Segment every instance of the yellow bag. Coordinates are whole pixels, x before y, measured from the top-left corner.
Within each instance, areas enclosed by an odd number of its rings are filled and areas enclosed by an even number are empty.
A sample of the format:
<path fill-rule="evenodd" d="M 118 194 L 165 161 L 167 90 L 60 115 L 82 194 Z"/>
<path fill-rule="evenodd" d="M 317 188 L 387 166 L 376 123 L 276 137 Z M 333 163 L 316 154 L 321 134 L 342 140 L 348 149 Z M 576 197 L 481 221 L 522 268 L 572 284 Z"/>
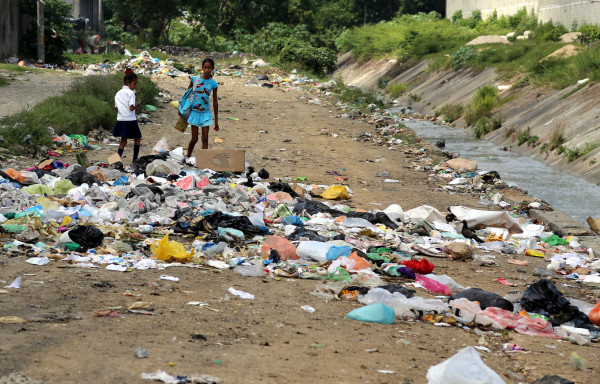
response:
<path fill-rule="evenodd" d="M 168 234 L 159 241 L 158 245 L 151 245 L 151 251 L 155 254 L 158 259 L 169 262 L 189 262 L 191 259 L 191 253 L 186 251 L 184 245 L 176 241 L 169 241 Z"/>
<path fill-rule="evenodd" d="M 183 133 L 185 132 L 188 126 L 188 124 L 186 120 L 182 117 L 180 116 L 175 126 L 175 129 Z"/>
<path fill-rule="evenodd" d="M 351 198 L 345 185 L 331 185 L 321 194 L 321 198 L 333 200 L 347 200 Z"/>

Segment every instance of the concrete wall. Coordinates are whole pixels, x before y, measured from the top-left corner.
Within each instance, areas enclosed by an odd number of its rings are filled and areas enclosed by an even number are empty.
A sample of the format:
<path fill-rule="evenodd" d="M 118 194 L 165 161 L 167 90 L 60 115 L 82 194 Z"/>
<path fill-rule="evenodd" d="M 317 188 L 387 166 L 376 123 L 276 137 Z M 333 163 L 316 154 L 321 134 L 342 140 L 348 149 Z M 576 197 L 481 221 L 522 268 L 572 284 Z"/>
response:
<path fill-rule="evenodd" d="M 20 11 L 21 0 L 2 0 L 2 10 L 0 13 L 0 60 L 17 54 L 18 53 L 25 28 L 24 21 Z"/>
<path fill-rule="evenodd" d="M 561 23 L 569 29 L 575 20 L 578 26 L 585 24 L 595 24 L 600 25 L 600 1 L 596 0 L 506 0 L 446 0 L 447 16 L 449 18 L 458 10 L 462 10 L 464 17 L 469 17 L 473 10 L 480 10 L 484 19 L 486 18 L 496 9 L 498 16 L 505 15 L 512 15 L 524 7 L 530 12 L 533 9 L 538 15 L 539 20 L 543 22 L 552 21 Z"/>
<path fill-rule="evenodd" d="M 539 0 L 486 0 L 446 0 L 446 14 L 449 19 L 458 10 L 462 10 L 463 17 L 469 17 L 474 10 L 480 10 L 484 19 L 491 15 L 495 8 L 497 12 L 498 16 L 505 15 L 512 15 L 524 7 L 530 12 L 532 8 L 537 13 Z"/>

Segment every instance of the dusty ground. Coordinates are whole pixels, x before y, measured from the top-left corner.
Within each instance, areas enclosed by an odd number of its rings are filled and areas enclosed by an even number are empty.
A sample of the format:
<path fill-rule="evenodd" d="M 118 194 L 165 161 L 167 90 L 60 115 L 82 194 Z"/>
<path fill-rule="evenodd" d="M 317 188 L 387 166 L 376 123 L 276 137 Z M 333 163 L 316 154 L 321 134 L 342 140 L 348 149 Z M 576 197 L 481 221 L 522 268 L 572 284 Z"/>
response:
<path fill-rule="evenodd" d="M 0 253 L 0 281 L 3 287 L 18 275 L 23 276 L 23 288 L 0 296 L 0 316 L 13 315 L 35 320 L 26 324 L 0 324 L 0 377 L 15 371 L 46 383 L 139 383 L 141 373 L 160 369 L 177 375 L 209 374 L 220 378 L 223 383 L 327 382 L 332 383 L 425 383 L 426 370 L 466 346 L 484 345 L 493 351 L 482 354 L 483 360 L 509 383 L 531 383 L 546 374 L 557 374 L 580 383 L 599 383 L 598 361 L 600 352 L 597 344 L 583 347 L 556 340 L 527 336 L 514 333 L 479 336 L 469 329 L 437 327 L 423 322 L 398 320 L 392 325 L 362 323 L 346 319 L 345 314 L 359 305 L 346 301 L 324 301 L 309 294 L 321 282 L 308 280 L 244 278 L 232 272 L 175 267 L 165 270 L 124 273 L 83 269 L 57 263 L 42 267 L 26 264 L 23 257 L 9 258 Z M 244 87 L 247 78 L 222 77 L 215 78 L 220 83 L 221 132 L 210 131 L 210 147 L 245 148 L 248 161 L 258 170 L 264 167 L 275 178 L 306 176 L 309 182 L 331 184 L 337 181 L 325 171 L 338 171 L 348 177 L 347 183 L 355 192 L 351 205 L 367 209 L 381 208 L 396 202 L 406 210 L 426 203 L 442 210 L 455 203 L 479 208 L 473 196 L 449 195 L 427 179 L 427 174 L 409 168 L 418 155 L 412 150 L 401 148 L 391 151 L 371 143 L 354 141 L 360 132 L 373 132 L 373 125 L 336 117 L 331 106 L 306 103 L 317 95 L 281 88 Z M 538 280 L 531 272 L 544 261 L 524 256 L 530 263 L 526 268 L 506 263 L 506 256 L 497 255 L 498 267 L 486 267 L 431 258 L 437 274 L 448 274 L 459 283 L 504 294 L 513 289 L 524 290 L 527 284 Z M 144 125 L 142 154 L 149 153 L 154 143 L 165 136 L 171 146 L 186 145 L 190 137 L 174 130 L 176 111 L 166 103 L 155 116 L 154 125 Z M 136 300 L 152 301 L 159 316 L 129 314 L 112 318 L 94 317 L 92 309 L 128 306 Z M 158 84 L 178 96 L 187 79 L 159 78 Z M 568 296 L 592 301 L 592 293 L 556 283 Z M 587 361 L 588 371 L 578 371 L 569 364 L 569 356 L 574 350 Z M 241 300 L 226 292 L 231 286 L 255 294 L 256 300 Z M 105 160 L 117 147 L 103 145 L 102 149 L 89 154 L 91 160 Z M 518 343 L 527 352 L 501 352 L 502 343 Z M 385 170 L 401 184 L 390 184 L 374 174 Z M 140 360 L 133 355 L 137 346 L 147 349 L 150 357 Z M 164 273 L 181 278 L 179 283 L 157 280 Z M 506 287 L 495 281 L 501 277 L 520 285 L 516 288 Z M 211 309 L 185 305 L 190 301 L 208 302 Z M 301 305 L 312 305 L 317 311 L 311 314 L 300 310 Z M 130 161 L 132 147 L 127 147 L 125 162 Z M 216 135 L 224 140 L 222 144 L 213 143 Z M 200 332 L 207 340 L 191 338 Z M 127 290 L 140 297 L 124 296 Z M 388 375 L 377 370 L 395 371 Z"/>
<path fill-rule="evenodd" d="M 30 107 L 49 97 L 67 89 L 76 75 L 60 72 L 48 70 L 36 70 L 36 72 L 30 72 L 17 73 L 4 69 L 0 69 L 0 75 L 11 80 L 11 84 L 0 87 L 0 119 L 18 112 L 24 108 Z"/>

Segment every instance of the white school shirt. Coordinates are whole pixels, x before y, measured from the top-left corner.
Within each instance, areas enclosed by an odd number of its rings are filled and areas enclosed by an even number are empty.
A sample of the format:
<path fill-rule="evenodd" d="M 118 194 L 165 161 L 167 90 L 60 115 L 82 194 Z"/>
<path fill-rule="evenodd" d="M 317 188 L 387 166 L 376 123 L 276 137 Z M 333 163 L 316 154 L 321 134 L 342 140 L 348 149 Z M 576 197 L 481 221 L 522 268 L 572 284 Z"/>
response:
<path fill-rule="evenodd" d="M 130 86 L 124 85 L 121 90 L 118 91 L 115 96 L 115 106 L 118 110 L 117 121 L 132 121 L 137 120 L 135 110 L 131 111 L 129 107 L 131 106 L 135 106 L 136 100 L 135 92 L 128 87 Z"/>

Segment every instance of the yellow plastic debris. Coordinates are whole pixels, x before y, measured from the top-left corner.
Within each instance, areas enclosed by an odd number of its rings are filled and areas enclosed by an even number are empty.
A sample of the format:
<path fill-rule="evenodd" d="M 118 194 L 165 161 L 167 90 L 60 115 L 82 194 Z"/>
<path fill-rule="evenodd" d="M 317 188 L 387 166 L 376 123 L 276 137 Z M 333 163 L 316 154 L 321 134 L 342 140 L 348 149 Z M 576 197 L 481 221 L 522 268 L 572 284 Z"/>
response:
<path fill-rule="evenodd" d="M 176 241 L 169 241 L 168 234 L 161 239 L 157 245 L 152 245 L 151 250 L 156 257 L 161 260 L 169 262 L 189 262 L 191 259 L 191 253 L 187 252 L 183 244 Z"/>
<path fill-rule="evenodd" d="M 321 194 L 321 198 L 333 200 L 347 200 L 351 198 L 345 185 L 331 185 Z"/>

